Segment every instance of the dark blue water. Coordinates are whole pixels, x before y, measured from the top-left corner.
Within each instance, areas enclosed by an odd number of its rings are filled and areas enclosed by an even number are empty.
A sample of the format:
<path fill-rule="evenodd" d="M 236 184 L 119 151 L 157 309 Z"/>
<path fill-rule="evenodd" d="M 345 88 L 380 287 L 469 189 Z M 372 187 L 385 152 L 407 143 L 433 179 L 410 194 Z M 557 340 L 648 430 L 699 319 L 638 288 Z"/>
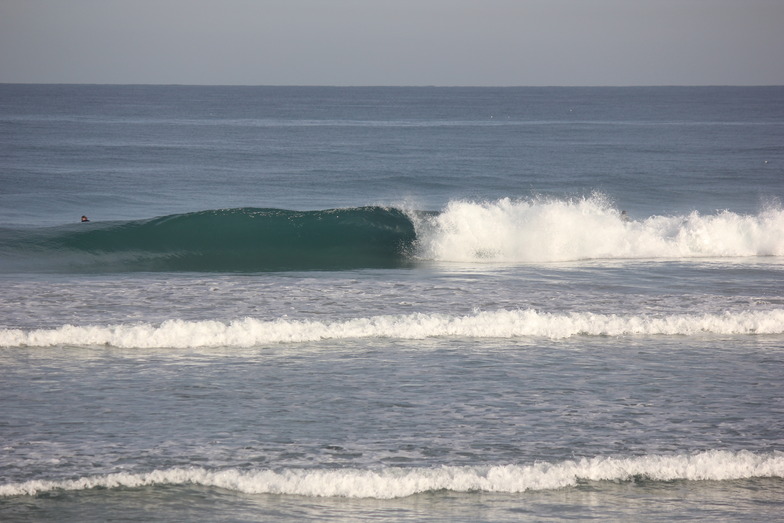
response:
<path fill-rule="evenodd" d="M 265 207 L 306 210 L 406 202 L 426 210 L 438 210 L 452 199 L 495 199 L 536 194 L 567 197 L 601 191 L 638 217 L 671 212 L 730 210 L 752 213 L 769 196 L 780 196 L 783 88 L 508 88 L 504 89 L 354 88 L 29 86 L 3 85 L 2 90 L 2 197 L 0 209 L 3 224 L 63 224 L 86 214 L 102 220 L 133 219 L 218 208 Z"/>
<path fill-rule="evenodd" d="M 0 519 L 21 521 L 338 519 L 437 520 L 776 520 L 784 507 L 784 209 L 784 88 L 342 88 L 0 85 Z"/>

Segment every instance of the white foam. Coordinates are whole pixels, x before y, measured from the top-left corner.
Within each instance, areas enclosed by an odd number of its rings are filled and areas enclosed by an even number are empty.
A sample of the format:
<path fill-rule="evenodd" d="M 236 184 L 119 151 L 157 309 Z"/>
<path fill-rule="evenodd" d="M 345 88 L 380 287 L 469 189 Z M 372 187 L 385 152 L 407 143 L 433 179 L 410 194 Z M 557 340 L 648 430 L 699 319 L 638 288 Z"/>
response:
<path fill-rule="evenodd" d="M 514 200 L 507 198 L 491 202 L 452 201 L 439 215 L 414 218 L 418 239 L 418 257 L 429 260 L 456 262 L 493 262 L 516 263 L 558 262 L 595 259 L 637 259 L 718 257 L 784 256 L 784 209 L 771 207 L 755 215 L 746 215 L 725 211 L 712 215 L 702 215 L 696 211 L 684 216 L 653 216 L 640 221 L 625 220 L 603 195 L 596 195 L 589 198 L 570 200 Z"/>
<path fill-rule="evenodd" d="M 170 320 L 158 325 L 151 324 L 66 326 L 52 329 L 0 329 L 0 347 L 20 346 L 39 347 L 66 345 L 92 346 L 105 345 L 126 348 L 248 347 L 268 344 L 302 342 L 335 339 L 384 338 L 401 339 L 422 339 L 430 337 L 497 338 L 534 337 L 561 339 L 577 336 L 680 335 L 718 334 L 728 335 L 784 334 L 784 309 L 760 311 L 727 312 L 723 314 L 682 314 L 661 316 L 598 314 L 583 312 L 557 314 L 528 310 L 485 311 L 463 316 L 436 314 L 385 315 L 331 322 L 280 319 L 269 321 L 247 318 L 231 322 Z"/>
<path fill-rule="evenodd" d="M 763 477 L 784 478 L 784 453 L 777 452 L 761 454 L 744 451 L 708 451 L 690 455 L 623 457 L 595 457 L 550 464 L 479 466 L 445 466 L 433 468 L 331 469 L 243 470 L 237 469 L 211 470 L 203 468 L 175 468 L 139 474 L 121 473 L 58 481 L 38 480 L 0 485 L 0 496 L 32 495 L 53 490 L 80 490 L 96 488 L 131 488 L 155 485 L 197 485 L 221 488 L 249 494 L 282 494 L 321 497 L 377 498 L 386 499 L 410 496 L 418 493 L 445 490 L 457 492 L 474 491 L 508 493 L 564 488 L 577 485 L 581 481 L 627 481 L 643 478 L 654 481 L 693 480 L 723 481 Z"/>

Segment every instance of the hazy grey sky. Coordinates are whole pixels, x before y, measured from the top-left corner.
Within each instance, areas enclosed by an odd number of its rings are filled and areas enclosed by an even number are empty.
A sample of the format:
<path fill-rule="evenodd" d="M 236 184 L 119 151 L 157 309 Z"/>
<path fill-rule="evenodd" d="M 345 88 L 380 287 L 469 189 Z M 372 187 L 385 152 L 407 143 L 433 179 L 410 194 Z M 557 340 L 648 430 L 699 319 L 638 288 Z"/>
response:
<path fill-rule="evenodd" d="M 784 84 L 784 0 L 102 0 L 0 0 L 0 82 L 300 85 L 724 85 Z"/>

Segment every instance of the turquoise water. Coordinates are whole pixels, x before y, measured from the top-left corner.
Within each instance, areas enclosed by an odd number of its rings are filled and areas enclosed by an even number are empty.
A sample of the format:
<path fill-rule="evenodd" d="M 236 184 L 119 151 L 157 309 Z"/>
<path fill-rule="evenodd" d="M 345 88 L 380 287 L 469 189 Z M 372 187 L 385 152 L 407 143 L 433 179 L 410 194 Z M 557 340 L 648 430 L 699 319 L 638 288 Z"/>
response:
<path fill-rule="evenodd" d="M 94 272 L 99 271 L 125 272 L 140 271 L 268 271 L 317 269 L 321 270 L 378 267 L 395 267 L 403 264 L 415 241 L 414 223 L 399 210 L 373 207 L 316 211 L 295 211 L 249 208 L 206 211 L 161 217 L 150 220 L 119 221 L 97 224 L 81 222 L 77 225 L 43 228 L 32 230 L 7 229 L 0 232 L 5 235 L 6 270 L 13 271 L 35 259 L 41 270 Z"/>
<path fill-rule="evenodd" d="M 770 521 L 780 518 L 784 488 L 784 277 L 784 90 L 780 88 L 266 88 L 2 85 L 0 94 L 0 383 L 0 515 L 3 520 L 255 520 L 350 519 L 502 521 L 586 519 L 615 520 L 705 519 Z"/>

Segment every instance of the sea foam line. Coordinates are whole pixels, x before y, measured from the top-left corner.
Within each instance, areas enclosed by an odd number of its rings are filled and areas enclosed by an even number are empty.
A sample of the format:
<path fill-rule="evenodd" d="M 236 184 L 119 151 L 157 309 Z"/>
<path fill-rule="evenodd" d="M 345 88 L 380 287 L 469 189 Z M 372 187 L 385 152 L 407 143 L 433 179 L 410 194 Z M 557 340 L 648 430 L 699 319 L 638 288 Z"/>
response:
<path fill-rule="evenodd" d="M 461 316 L 434 314 L 385 315 L 329 322 L 280 319 L 269 321 L 247 318 L 230 322 L 169 320 L 157 325 L 146 323 L 142 324 L 96 325 L 81 326 L 67 325 L 52 329 L 0 329 L 0 347 L 42 347 L 64 345 L 96 346 L 103 345 L 124 348 L 178 348 L 235 346 L 248 347 L 267 344 L 303 342 L 336 339 L 382 338 L 403 339 L 422 339 L 432 337 L 495 338 L 535 337 L 562 339 L 578 336 L 679 335 L 717 334 L 724 335 L 784 334 L 784 309 L 693 315 L 687 314 L 661 316 L 598 314 L 583 312 L 556 314 L 527 309 L 487 311 Z"/>
<path fill-rule="evenodd" d="M 761 454 L 744 451 L 737 452 L 712 450 L 690 455 L 655 455 L 636 457 L 594 457 L 549 464 L 478 466 L 444 466 L 431 468 L 329 469 L 244 470 L 236 469 L 212 470 L 199 467 L 156 470 L 146 473 L 118 473 L 67 480 L 36 480 L 0 485 L 0 497 L 33 495 L 54 490 L 83 490 L 95 488 L 134 488 L 155 485 L 195 485 L 220 488 L 251 494 L 280 494 L 323 497 L 375 498 L 384 499 L 399 498 L 432 491 L 516 493 L 572 487 L 583 481 L 628 481 L 643 479 L 652 481 L 703 480 L 722 481 L 764 477 L 784 478 L 784 453 L 777 452 Z"/>

